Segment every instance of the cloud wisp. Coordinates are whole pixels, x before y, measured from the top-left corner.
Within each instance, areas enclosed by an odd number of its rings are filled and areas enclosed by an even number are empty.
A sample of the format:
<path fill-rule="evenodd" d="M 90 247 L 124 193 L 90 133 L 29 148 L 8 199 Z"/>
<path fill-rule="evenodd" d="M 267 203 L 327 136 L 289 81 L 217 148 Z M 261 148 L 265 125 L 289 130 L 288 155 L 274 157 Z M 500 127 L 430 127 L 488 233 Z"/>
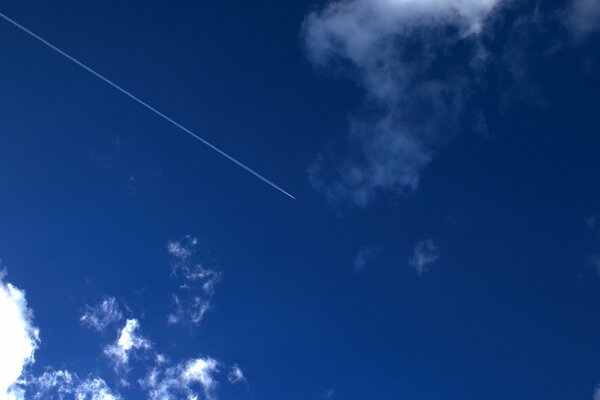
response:
<path fill-rule="evenodd" d="M 99 332 L 105 331 L 109 326 L 122 320 L 123 316 L 119 305 L 117 301 L 114 297 L 106 297 L 98 305 L 91 307 L 93 306 L 86 305 L 80 320 L 82 324 L 90 328 Z"/>
<path fill-rule="evenodd" d="M 566 13 L 566 17 L 565 19 L 567 27 L 575 34 L 579 36 L 585 36 L 597 32 L 600 28 L 600 2 L 596 0 L 574 0 L 571 4 Z"/>
<path fill-rule="evenodd" d="M 416 190 L 423 169 L 430 163 L 436 150 L 453 135 L 465 104 L 479 77 L 486 54 L 479 38 L 487 21 L 498 7 L 502 0 L 434 0 L 420 1 L 398 0 L 352 0 L 330 2 L 324 9 L 308 14 L 302 29 L 308 56 L 316 67 L 331 67 L 350 76 L 365 92 L 364 108 L 350 123 L 346 155 L 333 163 L 323 154 L 309 167 L 309 176 L 313 185 L 330 199 L 347 201 L 363 207 L 369 204 L 378 192 L 406 193 Z"/>
<path fill-rule="evenodd" d="M 219 370 L 219 363 L 215 360 L 211 358 L 199 358 L 180 363 L 163 371 L 159 369 L 153 369 L 140 383 L 147 392 L 151 400 L 159 400 L 181 398 L 180 396 L 184 396 L 189 399 L 197 399 L 198 397 L 194 387 L 199 385 L 206 400 L 211 400 L 215 398 L 215 390 L 217 387 L 217 382 L 215 375 Z"/>
<path fill-rule="evenodd" d="M 409 265 L 414 269 L 418 276 L 421 276 L 430 271 L 432 264 L 436 262 L 440 258 L 438 249 L 432 239 L 426 239 L 417 243 L 409 260 Z"/>
<path fill-rule="evenodd" d="M 205 315 L 211 307 L 211 301 L 215 291 L 215 287 L 221 278 L 221 273 L 200 263 L 194 262 L 193 257 L 195 253 L 198 242 L 196 238 L 191 236 L 186 236 L 182 240 L 176 241 L 170 241 L 167 245 L 167 250 L 172 258 L 172 274 L 178 282 L 179 291 L 172 295 L 173 302 L 175 310 L 168 316 L 169 323 L 174 324 L 186 321 L 196 325 L 200 323 Z"/>
<path fill-rule="evenodd" d="M 231 368 L 228 377 L 229 382 L 233 384 L 242 383 L 246 383 L 247 381 L 242 370 L 241 369 L 237 364 L 234 364 Z"/>
<path fill-rule="evenodd" d="M 81 379 L 75 374 L 66 370 L 50 370 L 45 372 L 39 377 L 31 379 L 28 383 L 28 388 L 32 393 L 33 399 L 46 399 L 55 398 L 59 399 L 72 398 L 79 400 L 120 400 L 121 396 L 109 388 L 107 384 L 102 378 L 91 376 L 85 379 Z"/>
<path fill-rule="evenodd" d="M 105 347 L 104 353 L 113 363 L 117 370 L 126 369 L 129 361 L 130 355 L 139 352 L 149 350 L 153 347 L 149 340 L 142 336 L 139 332 L 140 325 L 138 319 L 128 319 L 123 327 L 120 331 L 116 342 Z"/>

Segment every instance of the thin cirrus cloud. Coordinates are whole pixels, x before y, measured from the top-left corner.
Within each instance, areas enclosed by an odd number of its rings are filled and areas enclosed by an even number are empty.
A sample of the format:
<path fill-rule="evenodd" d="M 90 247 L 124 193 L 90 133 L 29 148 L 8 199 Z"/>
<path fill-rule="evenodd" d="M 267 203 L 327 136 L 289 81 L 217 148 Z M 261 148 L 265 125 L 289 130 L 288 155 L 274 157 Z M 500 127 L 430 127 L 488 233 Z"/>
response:
<path fill-rule="evenodd" d="M 565 20 L 568 27 L 576 34 L 581 36 L 593 33 L 600 29 L 600 2 L 597 0 L 574 0 L 567 11 Z"/>
<path fill-rule="evenodd" d="M 412 255 L 409 259 L 409 265 L 414 269 L 418 276 L 421 276 L 426 273 L 429 272 L 433 264 L 440 258 L 438 249 L 432 239 L 426 239 L 425 240 L 419 241 L 415 247 Z"/>
<path fill-rule="evenodd" d="M 80 320 L 83 325 L 100 332 L 104 331 L 111 325 L 122 320 L 123 316 L 119 305 L 117 301 L 114 297 L 105 297 L 100 303 L 95 306 L 86 305 Z"/>
<path fill-rule="evenodd" d="M 180 240 L 167 242 L 167 250 L 172 258 L 171 269 L 173 277 L 178 283 L 178 291 L 172 294 L 174 310 L 168 317 L 168 323 L 173 324 L 188 322 L 196 325 L 200 323 L 210 308 L 216 285 L 221 280 L 221 273 L 198 262 L 194 261 L 193 257 L 196 252 L 198 242 L 196 238 L 189 235 Z"/>
<path fill-rule="evenodd" d="M 314 187 L 325 194 L 328 199 L 347 201 L 363 207 L 371 203 L 377 192 L 405 193 L 413 191 L 417 188 L 422 171 L 431 161 L 435 151 L 452 136 L 470 91 L 480 75 L 486 52 L 479 38 L 487 22 L 503 0 L 432 0 L 420 1 L 398 0 L 352 0 L 330 2 L 324 9 L 308 14 L 303 25 L 303 32 L 308 56 L 315 66 L 344 71 L 365 91 L 364 109 L 351 121 L 347 138 L 347 152 L 338 160 L 330 160 L 330 155 L 321 155 L 309 168 L 309 178 Z M 462 57 L 451 57 L 453 51 L 462 51 Z M 463 57 L 467 49 L 468 61 Z"/>
<path fill-rule="evenodd" d="M 121 396 L 111 390 L 103 379 L 98 377 L 90 377 L 82 380 L 75 374 L 66 370 L 51 370 L 43 373 L 41 376 L 31 379 L 28 385 L 34 399 L 45 399 L 56 398 L 60 399 L 72 397 L 72 398 L 86 400 L 120 400 Z"/>

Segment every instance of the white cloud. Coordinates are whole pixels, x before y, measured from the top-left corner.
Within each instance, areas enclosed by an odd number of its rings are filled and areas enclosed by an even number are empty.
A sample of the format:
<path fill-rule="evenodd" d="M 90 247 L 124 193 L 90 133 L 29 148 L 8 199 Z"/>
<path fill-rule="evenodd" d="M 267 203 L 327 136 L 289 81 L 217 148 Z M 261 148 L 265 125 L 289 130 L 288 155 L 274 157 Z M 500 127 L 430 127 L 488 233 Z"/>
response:
<path fill-rule="evenodd" d="M 435 26 L 455 26 L 461 30 L 462 35 L 476 34 L 481 32 L 484 21 L 500 1 L 495 0 L 350 0 L 348 1 L 332 1 L 324 10 L 310 14 L 306 22 L 307 45 L 309 46 L 310 55 L 318 61 L 322 61 L 333 55 L 340 54 L 348 58 L 357 64 L 364 64 L 372 57 L 377 55 L 372 53 L 382 41 L 393 35 L 404 35 L 422 27 Z"/>
<path fill-rule="evenodd" d="M 418 184 L 421 172 L 430 162 L 436 149 L 452 135 L 473 82 L 477 77 L 486 53 L 478 38 L 486 22 L 502 0 L 349 0 L 331 2 L 323 10 L 311 13 L 306 19 L 303 29 L 308 55 L 316 66 L 335 66 L 349 73 L 366 92 L 365 106 L 361 115 L 352 121 L 348 138 L 348 150 L 335 169 L 326 165 L 325 157 L 321 156 L 308 170 L 312 184 L 332 200 L 348 200 L 360 206 L 367 206 L 378 191 L 400 193 L 414 191 Z M 450 57 L 454 50 L 462 51 L 460 56 Z"/>
<path fill-rule="evenodd" d="M 590 34 L 600 29 L 600 1 L 596 0 L 573 0 L 573 1 L 566 15 L 566 22 L 568 27 L 575 33 L 579 35 L 583 35 Z"/>
<path fill-rule="evenodd" d="M 67 394 L 77 400 L 119 400 L 121 397 L 110 389 L 104 380 L 98 377 L 92 377 L 82 380 L 75 374 L 65 370 L 47 371 L 39 377 L 31 379 L 27 386 L 35 390 L 33 395 L 34 399 L 41 399 L 56 398 L 63 399 Z"/>
<path fill-rule="evenodd" d="M 198 394 L 195 387 L 199 386 L 205 398 L 211 400 L 215 397 L 214 392 L 217 386 L 217 382 L 214 376 L 218 371 L 219 364 L 216 360 L 209 358 L 196 358 L 167 369 L 164 372 L 157 369 L 152 370 L 141 384 L 146 389 L 151 400 L 169 400 L 182 398 L 181 395 L 185 395 L 189 399 L 198 399 Z"/>
<path fill-rule="evenodd" d="M 97 331 L 103 331 L 110 325 L 121 320 L 123 316 L 117 301 L 114 297 L 108 297 L 103 299 L 101 303 L 94 307 L 86 305 L 83 314 L 80 319 L 83 324 Z"/>
<path fill-rule="evenodd" d="M 168 252 L 173 256 L 172 271 L 174 278 L 179 281 L 179 292 L 172 295 L 173 302 L 175 310 L 168 316 L 168 322 L 172 324 L 188 321 L 194 324 L 199 324 L 211 306 L 211 301 L 215 291 L 216 284 L 220 281 L 221 277 L 220 273 L 199 263 L 193 262 L 193 256 L 198 242 L 196 238 L 188 235 L 182 241 L 172 241 L 168 242 L 167 247 Z"/>
<path fill-rule="evenodd" d="M 139 326 L 139 321 L 135 319 L 128 319 L 120 332 L 119 336 L 114 344 L 106 346 L 104 350 L 104 354 L 111 359 L 117 368 L 122 368 L 127 366 L 129 359 L 131 353 L 138 350 L 149 350 L 152 346 L 150 342 L 145 338 L 138 334 Z"/>
<path fill-rule="evenodd" d="M 600 385 L 598 385 L 595 389 L 593 395 L 593 400 L 600 400 Z"/>
<path fill-rule="evenodd" d="M 21 381 L 22 375 L 25 367 L 34 362 L 34 354 L 39 344 L 39 330 L 33 326 L 31 310 L 28 310 L 25 292 L 4 281 L 5 273 L 0 271 L 0 398 L 8 400 L 23 399 L 23 391 L 18 385 Z"/>
<path fill-rule="evenodd" d="M 429 271 L 433 263 L 439 259 L 439 253 L 437 247 L 431 239 L 427 239 L 417 243 L 416 247 L 414 249 L 413 254 L 409 259 L 409 263 L 414 269 L 419 276 L 420 276 Z"/>
<path fill-rule="evenodd" d="M 168 242 L 167 247 L 168 253 L 181 261 L 186 261 L 192 256 L 194 248 L 197 244 L 197 238 L 188 235 L 181 241 L 172 241 Z"/>
<path fill-rule="evenodd" d="M 66 370 L 61 370 L 57 371 L 46 371 L 40 376 L 29 380 L 28 386 L 35 389 L 34 399 L 42 399 L 50 397 L 50 393 L 55 392 L 59 397 L 63 397 L 64 395 L 72 393 L 76 384 L 77 376 Z"/>
<path fill-rule="evenodd" d="M 240 368 L 237 364 L 234 364 L 231 368 L 228 377 L 229 382 L 233 384 L 247 382 L 242 370 Z"/>
<path fill-rule="evenodd" d="M 79 400 L 117 400 L 121 398 L 112 392 L 103 380 L 97 377 L 80 380 L 77 375 L 65 370 L 57 371 L 48 371 L 37 377 L 24 373 L 24 368 L 34 362 L 34 353 L 39 345 L 39 330 L 33 326 L 31 310 L 28 309 L 24 291 L 4 281 L 4 273 L 0 271 L 0 400 L 24 400 L 27 393 L 31 392 L 34 399 L 62 398 L 68 394 Z"/>
<path fill-rule="evenodd" d="M 99 378 L 94 378 L 83 381 L 76 389 L 75 392 L 77 400 L 116 400 L 120 398 L 118 395 L 113 394 L 106 384 L 105 381 Z"/>

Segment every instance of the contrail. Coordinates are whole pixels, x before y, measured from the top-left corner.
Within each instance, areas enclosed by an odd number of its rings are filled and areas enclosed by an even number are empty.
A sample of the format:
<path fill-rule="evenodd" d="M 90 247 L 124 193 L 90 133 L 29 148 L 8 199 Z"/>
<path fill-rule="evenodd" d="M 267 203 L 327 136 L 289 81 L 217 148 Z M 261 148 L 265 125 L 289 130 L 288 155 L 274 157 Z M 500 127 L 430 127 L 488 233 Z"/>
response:
<path fill-rule="evenodd" d="M 131 93 L 96 71 L 33 32 L 7 16 L 0 12 L 0 17 L 45 45 L 111 86 L 154 113 L 201 142 L 210 148 L 264 182 L 287 196 L 295 200 L 295 197 L 270 180 L 227 153 L 196 134 L 187 128 Z"/>

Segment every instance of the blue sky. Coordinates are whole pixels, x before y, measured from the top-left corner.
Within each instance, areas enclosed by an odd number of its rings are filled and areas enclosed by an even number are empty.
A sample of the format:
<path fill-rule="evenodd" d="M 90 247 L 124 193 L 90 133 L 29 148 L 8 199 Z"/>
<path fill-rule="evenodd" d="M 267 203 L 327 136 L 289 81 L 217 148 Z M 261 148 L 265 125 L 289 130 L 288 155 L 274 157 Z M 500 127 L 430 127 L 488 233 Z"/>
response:
<path fill-rule="evenodd" d="M 378 0 L 258 2 L 204 2 L 175 5 L 162 2 L 4 2 L 1 11 L 274 181 L 298 199 L 293 201 L 5 21 L 0 19 L 0 110 L 0 256 L 3 273 L 0 283 L 0 400 L 43 399 L 292 399 L 600 399 L 600 206 L 599 173 L 600 4 L 594 0 L 534 1 L 502 0 Z"/>

